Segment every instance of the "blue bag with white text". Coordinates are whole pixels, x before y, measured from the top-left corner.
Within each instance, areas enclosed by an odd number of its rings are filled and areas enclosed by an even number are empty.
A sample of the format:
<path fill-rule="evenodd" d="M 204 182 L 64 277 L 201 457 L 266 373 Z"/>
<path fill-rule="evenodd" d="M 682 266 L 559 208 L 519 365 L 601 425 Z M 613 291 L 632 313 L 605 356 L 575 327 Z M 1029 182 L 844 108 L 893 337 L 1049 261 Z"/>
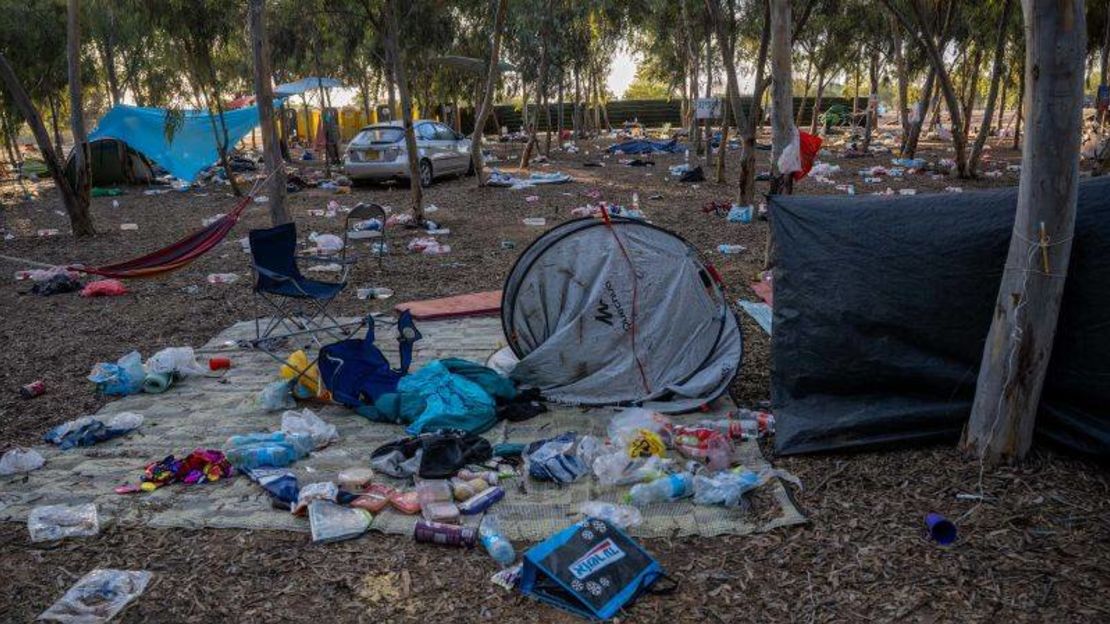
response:
<path fill-rule="evenodd" d="M 524 553 L 520 590 L 525 594 L 581 616 L 593 619 L 608 619 L 666 575 L 659 563 L 624 533 L 608 522 L 594 518 L 587 518 L 551 536 Z M 650 589 L 651 593 L 666 593 L 674 589 L 673 584 L 662 592 L 658 588 Z"/>

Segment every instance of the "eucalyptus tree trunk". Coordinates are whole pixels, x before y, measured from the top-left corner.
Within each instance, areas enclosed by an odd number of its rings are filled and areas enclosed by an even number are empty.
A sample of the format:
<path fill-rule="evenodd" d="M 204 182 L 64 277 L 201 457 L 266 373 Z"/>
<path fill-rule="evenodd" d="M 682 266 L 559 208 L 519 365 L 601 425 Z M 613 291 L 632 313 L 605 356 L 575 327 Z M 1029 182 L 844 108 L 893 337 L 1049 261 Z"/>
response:
<path fill-rule="evenodd" d="M 1036 415 L 1052 350 L 1070 256 L 1077 204 L 1079 152 L 1082 125 L 1083 67 L 1086 45 L 1086 26 L 1083 0 L 1023 0 L 1029 111 L 1031 121 L 1024 148 L 1015 222 L 990 330 L 985 343 L 971 415 L 960 446 L 988 463 L 1022 460 L 1031 446 Z"/>
<path fill-rule="evenodd" d="M 507 0 L 499 0 L 496 8 L 492 38 L 491 56 L 487 71 L 486 81 L 479 107 L 476 112 L 475 123 L 471 138 L 471 160 L 473 169 L 476 175 L 478 186 L 484 186 L 483 169 L 483 162 L 481 150 L 484 128 L 490 112 L 493 106 L 493 94 L 499 72 L 500 52 L 501 37 L 507 9 Z"/>
<path fill-rule="evenodd" d="M 67 207 L 75 236 L 81 237 L 95 234 L 89 211 L 91 184 L 91 167 L 88 143 L 83 114 L 83 108 L 80 61 L 80 11 L 77 0 L 69 0 L 67 4 L 67 57 L 71 126 L 74 143 L 74 161 L 75 181 L 73 192 L 75 201 L 72 211 L 67 201 Z"/>
<path fill-rule="evenodd" d="M 264 160 L 268 174 L 273 175 L 270 180 L 268 193 L 271 222 L 275 226 L 292 221 L 285 207 L 286 185 L 284 163 L 282 159 L 274 121 L 274 114 L 268 39 L 265 26 L 265 0 L 250 0 L 248 8 L 253 62 L 253 73 L 256 101 L 258 108 L 262 135 Z"/>
<path fill-rule="evenodd" d="M 910 130 L 910 125 L 908 111 L 908 64 L 905 57 L 900 29 L 897 19 L 892 17 L 892 38 L 897 86 L 899 117 L 902 131 L 903 143 Z"/>
<path fill-rule="evenodd" d="M 870 149 L 870 145 L 875 128 L 877 124 L 877 108 L 879 85 L 879 53 L 878 49 L 873 49 L 871 55 L 868 68 L 869 78 L 869 88 L 868 105 L 866 110 L 865 133 L 862 148 L 865 152 Z"/>
<path fill-rule="evenodd" d="M 993 116 L 993 109 L 998 94 L 999 84 L 1002 74 L 1003 59 L 1005 50 L 1007 27 L 1013 2 L 1013 0 L 1004 0 L 997 33 L 991 80 L 983 117 L 978 133 L 969 157 L 968 168 L 969 175 L 975 176 L 984 146 L 988 137 Z"/>
<path fill-rule="evenodd" d="M 965 136 L 969 136 L 971 119 L 972 114 L 976 100 L 978 89 L 978 78 L 981 67 L 982 57 L 982 50 L 980 46 L 977 46 L 969 72 L 966 77 L 967 89 L 964 100 L 963 117 L 963 131 Z"/>
<path fill-rule="evenodd" d="M 930 112 L 929 106 L 934 88 L 936 73 L 931 66 L 927 71 L 921 94 L 921 98 L 916 106 L 916 121 L 911 121 L 909 133 L 903 137 L 902 147 L 900 151 L 903 158 L 911 159 L 915 157 L 916 151 L 925 120 Z"/>
<path fill-rule="evenodd" d="M 823 97 L 826 86 L 825 77 L 826 79 L 826 68 L 822 66 L 818 68 L 816 92 L 814 103 L 811 115 L 810 134 L 816 135 L 818 131 L 818 119 L 821 112 L 823 101 Z"/>
<path fill-rule="evenodd" d="M 59 109 L 56 98 L 53 94 L 49 94 L 48 99 L 50 108 L 52 129 L 56 148 L 56 152 L 60 157 L 64 158 L 65 153 L 63 139 L 61 131 L 61 123 Z M 58 164 L 64 165 L 64 161 Z"/>
<path fill-rule="evenodd" d="M 70 220 L 73 231 L 76 236 L 91 236 L 96 233 L 88 208 L 88 202 L 80 203 L 73 187 L 64 174 L 59 155 L 55 152 L 48 132 L 39 114 L 4 54 L 0 50 L 0 80 L 6 88 L 13 104 L 30 128 L 50 174 L 62 198 L 63 203 Z"/>
<path fill-rule="evenodd" d="M 423 202 L 423 188 L 421 180 L 419 157 L 414 131 L 411 96 L 406 74 L 406 70 L 400 47 L 400 10 L 399 5 L 402 0 L 389 0 L 385 42 L 394 76 L 398 87 L 408 163 L 412 210 L 415 222 L 422 225 L 425 221 Z"/>
<path fill-rule="evenodd" d="M 751 127 L 749 120 L 744 114 L 740 97 L 734 49 L 734 42 L 731 31 L 734 17 L 730 3 L 727 25 L 719 5 L 719 0 L 705 0 L 711 23 L 716 34 L 726 76 L 726 84 L 727 104 L 725 108 L 723 147 L 727 144 L 728 112 L 730 113 L 738 132 L 745 139 L 741 146 L 741 157 L 743 163 L 748 147 L 744 132 Z M 744 198 L 742 185 L 738 185 L 737 201 L 742 203 Z M 718 164 L 719 172 L 723 166 Z"/>
<path fill-rule="evenodd" d="M 792 39 L 791 35 L 792 17 L 792 0 L 775 0 L 771 5 L 771 39 L 770 50 L 772 86 L 771 122 L 773 131 L 772 138 L 772 177 L 779 173 L 778 161 L 784 150 L 794 139 L 792 83 Z"/>
<path fill-rule="evenodd" d="M 1019 85 L 1014 133 L 1013 137 L 1012 148 L 1016 150 L 1021 146 L 1021 132 L 1025 106 L 1026 78 L 1026 66 L 1023 65 L 1021 73 L 1019 75 Z"/>

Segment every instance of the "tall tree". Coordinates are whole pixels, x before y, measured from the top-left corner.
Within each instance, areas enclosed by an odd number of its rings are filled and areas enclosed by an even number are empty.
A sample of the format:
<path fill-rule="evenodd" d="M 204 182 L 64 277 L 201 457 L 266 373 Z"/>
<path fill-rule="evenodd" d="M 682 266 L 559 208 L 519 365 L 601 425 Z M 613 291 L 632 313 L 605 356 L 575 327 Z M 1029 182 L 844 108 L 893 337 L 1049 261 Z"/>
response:
<path fill-rule="evenodd" d="M 414 132 L 412 100 L 407 76 L 406 65 L 400 42 L 402 17 L 401 0 L 387 0 L 384 24 L 386 32 L 385 40 L 388 58 L 398 87 L 408 163 L 413 215 L 417 223 L 424 224 L 423 187 L 426 177 L 422 169 L 427 168 L 427 178 L 432 175 L 431 162 L 420 160 Z M 408 7 L 407 11 L 411 11 L 413 7 Z"/>
<path fill-rule="evenodd" d="M 266 0 L 249 0 L 249 19 L 254 70 L 254 80 L 256 103 L 258 108 L 262 134 L 264 158 L 267 170 L 271 176 L 268 194 L 271 219 L 272 225 L 278 225 L 292 221 L 285 207 L 286 185 L 284 163 L 281 156 L 279 143 L 275 127 L 268 40 L 266 29 L 265 12 Z"/>
<path fill-rule="evenodd" d="M 78 0 L 67 0 L 67 59 L 70 103 L 71 127 L 74 143 L 74 186 L 73 191 L 75 203 L 70 216 L 75 236 L 90 236 L 95 233 L 89 213 L 91 174 L 88 144 L 84 120 L 81 77 L 80 10 Z"/>
<path fill-rule="evenodd" d="M 981 155 L 989 133 L 1000 82 L 1002 77 L 1007 35 L 1009 31 L 1008 24 L 1010 17 L 1013 0 L 1004 0 L 998 24 L 990 86 L 981 124 L 969 157 L 968 168 L 969 175 L 976 176 Z"/>
<path fill-rule="evenodd" d="M 501 39 L 507 10 L 507 0 L 497 0 L 491 43 L 490 59 L 485 80 L 485 85 L 477 112 L 471 139 L 471 161 L 479 186 L 483 186 L 485 182 L 483 176 L 482 141 L 485 125 L 493 105 L 493 95 L 499 74 L 500 54 Z"/>
<path fill-rule="evenodd" d="M 778 161 L 783 152 L 794 139 L 792 82 L 793 84 L 792 63 L 792 0 L 775 0 L 771 5 L 771 40 L 770 47 L 772 86 L 771 122 L 772 126 L 772 174 L 778 174 Z"/>
<path fill-rule="evenodd" d="M 987 462 L 1022 460 L 1031 445 L 1035 419 L 1051 353 L 1069 263 L 1076 212 L 1086 32 L 1083 0 L 1022 0 L 1025 25 L 1027 102 L 1030 117 L 1024 147 L 1015 223 L 990 330 L 986 339 L 971 415 L 961 445 Z"/>

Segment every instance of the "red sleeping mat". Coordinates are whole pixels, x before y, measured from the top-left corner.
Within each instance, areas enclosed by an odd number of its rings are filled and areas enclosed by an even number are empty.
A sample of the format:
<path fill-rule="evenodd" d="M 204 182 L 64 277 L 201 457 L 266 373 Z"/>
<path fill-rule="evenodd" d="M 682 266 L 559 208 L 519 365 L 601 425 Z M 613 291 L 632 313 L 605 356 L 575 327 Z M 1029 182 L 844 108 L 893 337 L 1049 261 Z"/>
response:
<path fill-rule="evenodd" d="M 409 310 L 415 320 L 426 320 L 474 316 L 495 315 L 500 313 L 501 299 L 501 290 L 474 293 L 429 300 L 402 303 L 395 306 L 395 311 L 399 313 L 405 310 Z"/>

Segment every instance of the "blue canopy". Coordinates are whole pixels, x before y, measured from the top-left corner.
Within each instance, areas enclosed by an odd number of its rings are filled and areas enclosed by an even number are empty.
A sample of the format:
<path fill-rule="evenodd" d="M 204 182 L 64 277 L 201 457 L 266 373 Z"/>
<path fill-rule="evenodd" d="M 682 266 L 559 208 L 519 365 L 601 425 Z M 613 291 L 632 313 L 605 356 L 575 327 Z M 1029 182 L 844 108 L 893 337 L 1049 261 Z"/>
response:
<path fill-rule="evenodd" d="M 326 89 L 342 87 L 342 83 L 337 79 L 325 77 L 312 77 L 310 76 L 297 81 L 280 85 L 275 88 L 274 92 L 275 96 L 282 97 L 286 97 L 299 94 L 317 89 L 321 86 Z"/>
<path fill-rule="evenodd" d="M 217 161 L 219 156 L 213 122 L 220 129 L 219 117 L 206 111 L 182 111 L 182 123 L 174 128 L 171 140 L 167 138 L 167 109 L 115 105 L 100 121 L 96 129 L 89 135 L 89 139 L 113 138 L 124 142 L 167 170 L 171 175 L 191 183 L 200 172 Z M 228 147 L 234 146 L 260 122 L 256 105 L 225 112 L 224 117 L 228 134 Z"/>

